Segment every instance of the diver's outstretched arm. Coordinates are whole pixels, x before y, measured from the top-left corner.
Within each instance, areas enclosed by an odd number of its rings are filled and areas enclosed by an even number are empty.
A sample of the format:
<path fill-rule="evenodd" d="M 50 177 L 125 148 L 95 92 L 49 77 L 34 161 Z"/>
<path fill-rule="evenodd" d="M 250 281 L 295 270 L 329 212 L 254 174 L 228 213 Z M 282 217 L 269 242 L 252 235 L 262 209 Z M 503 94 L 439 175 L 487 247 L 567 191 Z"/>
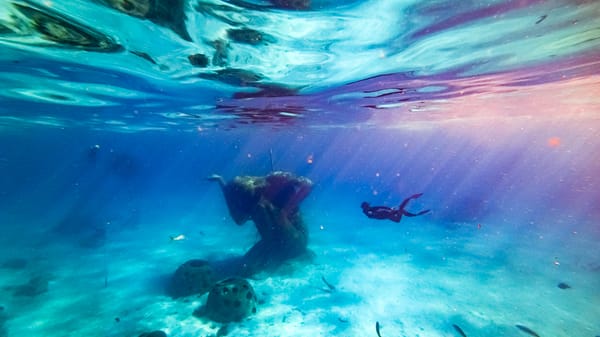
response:
<path fill-rule="evenodd" d="M 224 187 L 225 185 L 225 181 L 222 176 L 215 174 L 212 175 L 207 177 L 206 179 L 210 181 L 214 181 L 218 182 L 221 187 Z"/>

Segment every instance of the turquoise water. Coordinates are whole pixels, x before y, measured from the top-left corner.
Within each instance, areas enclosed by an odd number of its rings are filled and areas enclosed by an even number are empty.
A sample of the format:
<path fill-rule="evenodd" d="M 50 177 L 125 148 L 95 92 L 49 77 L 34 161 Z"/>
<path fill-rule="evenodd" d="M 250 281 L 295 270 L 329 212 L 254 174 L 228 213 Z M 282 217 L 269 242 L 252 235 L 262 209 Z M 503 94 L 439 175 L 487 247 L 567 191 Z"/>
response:
<path fill-rule="evenodd" d="M 0 1 L 0 336 L 136 336 L 160 329 L 169 336 L 503 336 L 600 336 L 600 136 L 600 3 L 592 1 L 344 1 L 252 1 L 126 0 Z M 308 253 L 247 277 L 258 295 L 258 311 L 241 321 L 224 324 L 192 314 L 207 301 L 206 293 L 174 298 L 167 292 L 175 270 L 188 259 L 219 261 L 243 256 L 260 238 L 252 221 L 236 226 L 218 185 L 204 178 L 216 173 L 229 180 L 242 175 L 264 176 L 273 171 L 287 171 L 312 180 L 312 191 L 299 207 L 309 234 Z M 408 211 L 431 209 L 430 213 L 396 222 L 367 218 L 361 211 L 360 202 L 396 207 L 408 196 L 422 192 L 424 196 L 409 203 Z"/>

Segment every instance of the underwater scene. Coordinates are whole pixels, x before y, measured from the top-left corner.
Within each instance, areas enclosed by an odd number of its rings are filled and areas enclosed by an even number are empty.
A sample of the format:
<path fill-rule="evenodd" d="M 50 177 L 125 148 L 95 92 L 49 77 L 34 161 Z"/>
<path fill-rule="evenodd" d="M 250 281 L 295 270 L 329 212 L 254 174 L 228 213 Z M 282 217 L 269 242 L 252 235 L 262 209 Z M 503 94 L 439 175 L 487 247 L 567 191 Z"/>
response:
<path fill-rule="evenodd" d="M 63 336 L 150 337 L 314 337 L 318 336 L 363 337 L 600 337 L 600 2 L 591 0 L 368 0 L 0 0 L 0 337 Z"/>

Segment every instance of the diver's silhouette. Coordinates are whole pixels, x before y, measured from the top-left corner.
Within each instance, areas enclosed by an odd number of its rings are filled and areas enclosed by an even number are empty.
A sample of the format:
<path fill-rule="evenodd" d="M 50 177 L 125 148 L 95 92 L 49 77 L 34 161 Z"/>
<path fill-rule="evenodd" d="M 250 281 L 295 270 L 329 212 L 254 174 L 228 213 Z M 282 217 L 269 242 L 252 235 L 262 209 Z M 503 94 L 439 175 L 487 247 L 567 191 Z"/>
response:
<path fill-rule="evenodd" d="M 425 214 L 429 212 L 429 209 L 416 213 L 412 213 L 405 210 L 406 206 L 411 199 L 416 199 L 423 195 L 420 192 L 419 194 L 415 194 L 407 198 L 402 202 L 398 208 L 392 208 L 384 206 L 370 206 L 370 204 L 366 202 L 362 202 L 361 205 L 364 214 L 368 217 L 374 219 L 385 219 L 390 220 L 396 222 L 400 222 L 403 215 L 410 217 L 413 217 Z"/>

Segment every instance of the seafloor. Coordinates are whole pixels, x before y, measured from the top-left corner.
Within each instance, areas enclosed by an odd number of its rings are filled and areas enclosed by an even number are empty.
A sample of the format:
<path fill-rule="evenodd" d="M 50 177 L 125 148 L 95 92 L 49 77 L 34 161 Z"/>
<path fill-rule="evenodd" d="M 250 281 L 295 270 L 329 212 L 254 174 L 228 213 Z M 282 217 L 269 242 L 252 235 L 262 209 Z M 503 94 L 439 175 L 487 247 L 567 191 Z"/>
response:
<path fill-rule="evenodd" d="M 260 298 L 258 312 L 242 322 L 228 324 L 228 336 L 376 336 L 375 325 L 379 322 L 381 336 L 459 336 L 458 327 L 468 336 L 528 336 L 515 325 L 527 327 L 540 336 L 597 336 L 600 332 L 600 293 L 598 232 L 541 231 L 504 217 L 482 223 L 440 223 L 424 217 L 403 220 L 401 224 L 370 220 L 351 207 L 332 207 L 324 214 L 322 204 L 328 199 L 330 205 L 337 200 L 335 195 L 309 199 L 304 207 L 306 221 L 311 229 L 310 256 L 288 263 L 273 273 L 264 272 L 249 280 Z M 108 231 L 96 240 L 88 233 L 82 236 L 30 231 L 24 236 L 17 235 L 32 224 L 12 223 L 3 227 L 0 249 L 0 280 L 2 336 L 137 336 L 146 331 L 162 330 L 170 336 L 216 336 L 223 325 L 198 318 L 191 313 L 206 301 L 206 295 L 173 299 L 164 292 L 169 277 L 180 264 L 192 258 L 220 258 L 244 253 L 256 240 L 253 225 L 235 226 L 222 205 L 204 212 L 201 224 L 187 222 L 184 216 L 172 224 L 157 223 L 137 224 L 128 228 Z M 185 233 L 186 240 L 172 241 L 168 237 Z M 215 206 L 223 203 L 215 194 Z M 323 278 L 336 289 L 330 290 Z"/>

